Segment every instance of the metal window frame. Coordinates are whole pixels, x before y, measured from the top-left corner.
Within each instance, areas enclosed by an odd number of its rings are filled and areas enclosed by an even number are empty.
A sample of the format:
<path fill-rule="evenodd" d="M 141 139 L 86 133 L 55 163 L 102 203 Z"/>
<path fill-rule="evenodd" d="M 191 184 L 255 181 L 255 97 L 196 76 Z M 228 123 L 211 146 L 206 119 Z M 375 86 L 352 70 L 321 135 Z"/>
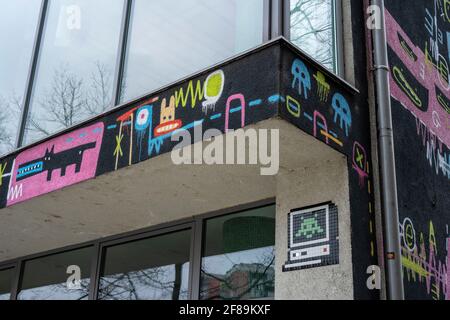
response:
<path fill-rule="evenodd" d="M 262 200 L 239 205 L 225 208 L 199 215 L 124 233 L 110 236 L 78 244 L 68 246 L 26 256 L 0 263 L 0 270 L 4 270 L 14 268 L 14 275 L 12 281 L 11 295 L 10 300 L 17 300 L 23 276 L 25 262 L 68 252 L 86 248 L 93 247 L 93 254 L 91 262 L 89 300 L 96 300 L 98 294 L 100 275 L 104 258 L 105 249 L 112 246 L 125 244 L 131 242 L 159 236 L 170 233 L 189 229 L 191 233 L 190 246 L 190 265 L 188 287 L 188 296 L 190 300 L 199 300 L 200 289 L 202 254 L 203 256 L 204 232 L 205 224 L 208 220 L 224 216 L 236 214 L 246 211 L 276 205 L 276 198 L 267 198 Z"/>
<path fill-rule="evenodd" d="M 17 268 L 14 281 L 14 299 L 10 300 L 17 300 L 19 294 L 21 290 L 22 281 L 26 263 L 31 261 L 36 260 L 42 259 L 60 254 L 68 253 L 74 251 L 80 250 L 88 248 L 94 248 L 95 244 L 83 244 L 79 245 L 75 245 L 67 247 L 63 250 L 56 249 L 44 252 L 45 253 L 39 253 L 31 255 L 21 258 L 16 262 Z M 89 295 L 90 297 L 90 290 Z"/>
<path fill-rule="evenodd" d="M 121 103 L 122 87 L 124 80 L 127 53 L 129 37 L 131 25 L 131 19 L 134 8 L 135 1 L 131 0 L 124 0 L 123 14 L 122 19 L 121 27 L 119 44 L 118 48 L 115 72 L 113 86 L 113 90 L 112 103 L 111 108 L 113 108 Z"/>
<path fill-rule="evenodd" d="M 19 125 L 19 128 L 16 139 L 16 148 L 19 149 L 23 144 L 27 121 L 31 102 L 34 83 L 36 76 L 37 68 L 39 60 L 39 56 L 41 49 L 42 42 L 50 0 L 41 0 L 41 4 L 37 26 L 35 33 L 35 35 L 32 53 L 28 71 L 27 79 L 24 94 L 22 100 L 21 117 Z"/>
<path fill-rule="evenodd" d="M 193 253 L 194 249 L 191 245 L 193 240 L 193 229 L 194 225 L 192 221 L 188 223 L 180 224 L 159 229 L 156 229 L 151 231 L 130 236 L 125 239 L 121 238 L 99 243 L 99 252 L 98 259 L 96 267 L 96 271 L 95 288 L 93 294 L 93 299 L 98 299 L 99 287 L 102 272 L 104 267 L 106 250 L 112 247 L 126 245 L 134 242 L 148 239 L 155 238 L 173 233 L 189 230 L 190 232 L 190 254 L 189 263 L 191 263 L 193 258 Z M 188 280 L 188 291 L 190 294 L 191 288 L 191 284 Z M 191 267 L 189 273 L 189 278 L 191 278 Z"/>
<path fill-rule="evenodd" d="M 9 270 L 13 270 L 11 279 L 10 284 L 10 293 L 9 291 L 10 296 L 10 300 L 13 300 L 13 293 L 15 284 L 16 272 L 18 270 L 17 265 L 17 263 L 11 263 L 13 264 L 9 264 L 0 266 L 0 272 L 6 271 Z"/>
<path fill-rule="evenodd" d="M 343 11 L 342 0 L 331 0 L 332 4 L 333 43 L 333 56 L 334 68 L 333 73 L 340 77 L 345 78 L 345 71 L 343 55 L 344 51 L 343 34 Z M 291 39 L 290 16 L 290 0 L 273 0 L 274 3 L 281 2 L 275 5 L 276 10 L 281 10 L 282 14 L 272 18 L 272 19 L 283 19 L 280 21 L 274 21 L 271 23 L 278 25 L 282 33 L 280 34 L 289 40 Z"/>

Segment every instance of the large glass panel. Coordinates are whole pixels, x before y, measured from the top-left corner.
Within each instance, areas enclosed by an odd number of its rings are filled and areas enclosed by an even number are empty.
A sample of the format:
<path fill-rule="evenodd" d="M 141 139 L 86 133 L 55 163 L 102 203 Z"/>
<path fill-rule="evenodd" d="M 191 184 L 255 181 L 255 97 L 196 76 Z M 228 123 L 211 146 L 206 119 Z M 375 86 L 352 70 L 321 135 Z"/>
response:
<path fill-rule="evenodd" d="M 79 249 L 32 260 L 26 261 L 24 265 L 23 274 L 21 282 L 21 290 L 18 296 L 18 300 L 87 300 L 89 293 L 91 263 L 94 251 L 93 247 Z"/>
<path fill-rule="evenodd" d="M 207 221 L 204 242 L 204 252 L 202 260 L 200 298 L 204 300 L 235 299 L 257 299 L 274 297 L 274 262 L 275 256 L 274 252 L 275 236 L 275 206 L 270 206 L 212 219 Z"/>
<path fill-rule="evenodd" d="M 25 143 L 28 144 L 64 128 L 69 127 L 91 116 L 101 113 L 111 106 L 114 72 L 118 47 L 124 0 L 52 0 L 49 5 L 46 23 L 31 105 L 30 113 L 28 117 L 25 135 Z"/>
<path fill-rule="evenodd" d="M 320 62 L 331 71 L 336 71 L 335 44 L 335 39 L 334 8 L 333 4 L 335 0 L 290 0 L 290 38 L 293 43 Z"/>
<path fill-rule="evenodd" d="M 21 115 L 21 106 L 30 64 L 35 34 L 38 22 L 41 0 L 15 0 L 13 1 L 2 1 L 0 12 L 0 42 L 1 46 L 0 55 L 0 155 L 7 153 L 14 149 Z"/>
<path fill-rule="evenodd" d="M 14 268 L 12 268 L 4 270 L 0 270 L 0 301 L 7 300 L 11 299 L 10 298 L 10 294 L 12 285 L 12 280 L 14 272 Z"/>
<path fill-rule="evenodd" d="M 121 97 L 122 101 L 127 101 L 216 63 L 233 55 L 260 44 L 263 40 L 263 0 L 137 0 L 134 3 L 125 71 Z"/>
<path fill-rule="evenodd" d="M 109 247 L 105 251 L 103 268 L 100 281 L 98 299 L 103 300 L 184 300 L 188 298 L 188 288 L 191 230 L 186 230 Z"/>

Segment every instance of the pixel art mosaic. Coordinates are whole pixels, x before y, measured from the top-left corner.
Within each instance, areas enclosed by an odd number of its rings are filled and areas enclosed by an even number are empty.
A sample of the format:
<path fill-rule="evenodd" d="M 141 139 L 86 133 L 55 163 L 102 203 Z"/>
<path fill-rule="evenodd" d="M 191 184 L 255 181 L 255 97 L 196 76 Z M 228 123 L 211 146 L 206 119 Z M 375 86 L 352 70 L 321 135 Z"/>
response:
<path fill-rule="evenodd" d="M 283 272 L 336 264 L 339 264 L 339 241 L 338 218 L 338 211 L 336 206 L 330 203 L 304 208 L 291 210 L 288 216 L 288 259 L 283 267 Z"/>

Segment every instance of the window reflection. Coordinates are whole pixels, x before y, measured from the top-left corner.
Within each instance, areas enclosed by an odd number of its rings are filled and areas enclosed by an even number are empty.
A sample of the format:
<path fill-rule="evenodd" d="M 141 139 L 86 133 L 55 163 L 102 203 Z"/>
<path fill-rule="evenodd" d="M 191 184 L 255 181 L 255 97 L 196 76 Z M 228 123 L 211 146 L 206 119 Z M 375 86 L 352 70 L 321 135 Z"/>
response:
<path fill-rule="evenodd" d="M 188 75 L 257 45 L 263 41 L 263 0 L 163 0 L 135 0 L 133 9 L 127 53 L 127 57 L 121 97 L 121 101 L 127 101 Z"/>
<path fill-rule="evenodd" d="M 49 5 L 37 73 L 25 133 L 25 144 L 30 143 L 104 111 L 111 106 L 113 79 L 118 46 L 123 6 L 123 0 L 52 0 Z"/>
<path fill-rule="evenodd" d="M 202 260 L 200 298 L 204 300 L 229 299 L 249 299 L 270 298 L 274 296 L 274 263 L 275 257 L 274 253 L 275 233 L 275 206 L 270 206 L 252 210 L 241 213 L 213 219 L 206 221 L 206 235 L 204 241 L 204 256 Z"/>
<path fill-rule="evenodd" d="M 21 284 L 21 290 L 18 296 L 18 300 L 87 300 L 89 295 L 91 262 L 93 253 L 93 247 L 80 249 L 54 255 L 25 262 Z"/>
<path fill-rule="evenodd" d="M 335 35 L 334 20 L 333 0 L 290 0 L 290 38 L 292 42 L 321 63 L 327 68 L 332 71 L 336 71 L 335 46 L 334 33 Z"/>
<path fill-rule="evenodd" d="M 16 0 L 12 1 L 2 1 L 0 13 L 0 41 L 1 45 L 0 56 L 0 156 L 15 149 L 16 138 L 20 121 L 22 100 L 24 92 L 30 64 L 35 33 L 37 26 L 41 0 Z"/>
<path fill-rule="evenodd" d="M 12 281 L 14 270 L 13 268 L 12 268 L 4 270 L 0 270 L 0 301 L 9 300 L 10 298 L 10 293 L 12 285 Z"/>
<path fill-rule="evenodd" d="M 190 230 L 177 232 L 106 248 L 103 269 L 99 287 L 99 300 L 184 300 L 188 298 L 188 288 L 190 248 Z"/>

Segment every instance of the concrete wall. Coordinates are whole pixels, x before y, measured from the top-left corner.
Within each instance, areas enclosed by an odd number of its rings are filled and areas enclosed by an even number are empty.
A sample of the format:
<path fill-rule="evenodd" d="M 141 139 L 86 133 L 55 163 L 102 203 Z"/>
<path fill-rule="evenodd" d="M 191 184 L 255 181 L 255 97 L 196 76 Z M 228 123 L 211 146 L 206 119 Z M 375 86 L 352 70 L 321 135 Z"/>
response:
<path fill-rule="evenodd" d="M 277 178 L 276 247 L 276 272 L 275 293 L 276 299 L 353 299 L 353 282 L 351 244 L 351 229 L 349 195 L 347 162 L 344 156 L 337 154 L 335 158 L 323 161 L 319 161 L 314 165 L 287 168 L 282 167 Z M 339 215 L 339 241 L 340 261 L 339 265 L 329 266 L 296 271 L 282 272 L 282 267 L 287 258 L 287 221 L 288 213 L 292 209 L 321 203 L 331 201 L 338 205 Z"/>

